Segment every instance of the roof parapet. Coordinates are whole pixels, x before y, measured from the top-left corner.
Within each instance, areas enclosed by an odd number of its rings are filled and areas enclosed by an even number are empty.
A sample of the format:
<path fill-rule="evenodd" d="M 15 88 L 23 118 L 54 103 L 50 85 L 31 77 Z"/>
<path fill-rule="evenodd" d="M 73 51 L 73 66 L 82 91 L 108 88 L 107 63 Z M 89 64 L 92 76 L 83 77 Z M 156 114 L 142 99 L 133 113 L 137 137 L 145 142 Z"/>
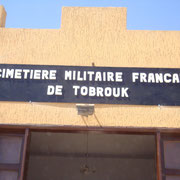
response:
<path fill-rule="evenodd" d="M 126 30 L 127 16 L 127 8 L 123 7 L 111 7 L 107 8 L 99 7 L 63 7 L 62 10 L 62 15 L 61 28 L 64 29 L 69 29 L 73 28 L 77 29 L 88 29 L 88 30 L 105 28 L 110 29 L 110 28 L 122 31 L 122 30 Z"/>

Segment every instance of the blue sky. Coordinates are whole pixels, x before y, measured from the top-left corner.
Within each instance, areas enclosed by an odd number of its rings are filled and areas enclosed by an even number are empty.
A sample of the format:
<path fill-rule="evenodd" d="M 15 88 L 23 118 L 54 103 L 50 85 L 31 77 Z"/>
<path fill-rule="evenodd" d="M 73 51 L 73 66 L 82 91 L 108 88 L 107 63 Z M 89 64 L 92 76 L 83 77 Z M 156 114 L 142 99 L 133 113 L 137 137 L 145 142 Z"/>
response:
<path fill-rule="evenodd" d="M 0 5 L 4 5 L 8 14 L 6 24 L 6 28 L 27 28 L 58 29 L 60 28 L 61 14 L 61 10 L 62 6 L 68 6 L 105 7 L 127 7 L 127 29 L 142 30 L 176 30 L 180 31 L 180 0 L 0 0 Z"/>

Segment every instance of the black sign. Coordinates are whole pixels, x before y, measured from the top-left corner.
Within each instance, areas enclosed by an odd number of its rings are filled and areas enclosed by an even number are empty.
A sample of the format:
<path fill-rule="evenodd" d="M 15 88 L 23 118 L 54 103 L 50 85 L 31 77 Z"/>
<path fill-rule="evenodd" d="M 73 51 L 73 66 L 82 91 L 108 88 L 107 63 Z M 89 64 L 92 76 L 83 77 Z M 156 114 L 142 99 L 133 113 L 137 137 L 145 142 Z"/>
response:
<path fill-rule="evenodd" d="M 123 104 L 146 105 L 167 105 L 180 106 L 180 69 L 150 68 L 129 68 L 107 67 L 95 67 L 73 66 L 56 66 L 34 65 L 20 65 L 0 64 L 0 101 L 14 101 L 37 102 L 52 102 L 75 103 L 102 104 Z"/>

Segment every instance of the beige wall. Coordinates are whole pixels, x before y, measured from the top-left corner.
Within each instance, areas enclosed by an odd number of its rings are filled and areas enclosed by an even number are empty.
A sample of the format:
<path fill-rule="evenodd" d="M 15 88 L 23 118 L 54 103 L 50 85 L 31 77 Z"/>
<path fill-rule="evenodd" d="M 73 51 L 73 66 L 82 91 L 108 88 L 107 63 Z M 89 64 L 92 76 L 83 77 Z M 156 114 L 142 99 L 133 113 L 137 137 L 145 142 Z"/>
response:
<path fill-rule="evenodd" d="M 93 61 L 96 66 L 138 67 L 157 67 L 180 68 L 180 31 L 158 31 L 126 30 L 126 8 L 91 8 L 65 7 L 62 11 L 62 18 L 61 29 L 57 30 L 35 29 L 18 29 L 0 28 L 0 63 L 25 64 L 63 65 L 78 65 L 91 66 Z M 85 126 L 86 124 L 90 126 L 101 126 L 132 127 L 167 127 L 180 128 L 180 107 L 137 106 L 125 105 L 95 105 L 95 114 L 86 118 L 77 115 L 75 104 L 49 103 L 20 103 L 0 102 L 0 124 L 27 124 L 56 125 Z"/>

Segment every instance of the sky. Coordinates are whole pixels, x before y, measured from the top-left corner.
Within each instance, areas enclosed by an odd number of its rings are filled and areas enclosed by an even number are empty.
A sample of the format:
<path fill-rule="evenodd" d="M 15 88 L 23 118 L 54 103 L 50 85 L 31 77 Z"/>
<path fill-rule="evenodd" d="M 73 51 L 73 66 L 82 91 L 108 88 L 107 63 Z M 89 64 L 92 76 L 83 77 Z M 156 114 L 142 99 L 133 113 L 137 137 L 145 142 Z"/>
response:
<path fill-rule="evenodd" d="M 127 29 L 132 30 L 171 30 L 180 31 L 180 0 L 0 0 L 0 5 L 4 6 L 7 12 L 6 28 L 22 28 L 45 29 L 59 29 L 61 21 L 61 10 L 63 6 L 69 6 L 92 7 L 127 7 Z"/>

